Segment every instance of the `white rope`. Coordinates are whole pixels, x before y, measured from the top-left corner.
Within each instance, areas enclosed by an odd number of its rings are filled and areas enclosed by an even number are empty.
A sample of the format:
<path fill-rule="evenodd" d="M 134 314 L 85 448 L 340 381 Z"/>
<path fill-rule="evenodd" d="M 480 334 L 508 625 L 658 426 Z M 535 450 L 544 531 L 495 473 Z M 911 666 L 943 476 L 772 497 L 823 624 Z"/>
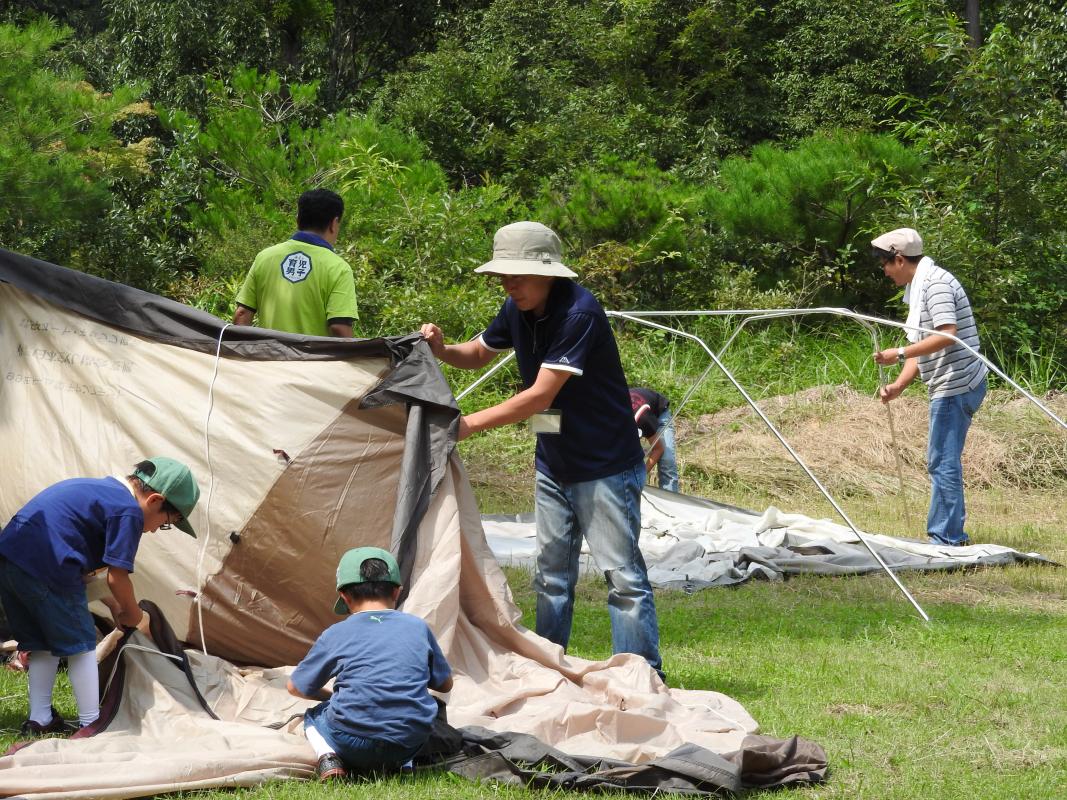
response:
<path fill-rule="evenodd" d="M 213 390 L 218 375 L 221 356 L 221 348 L 224 332 L 232 323 L 225 323 L 220 330 L 218 338 L 212 377 L 208 388 L 206 413 L 204 423 L 204 443 L 209 481 L 205 512 L 207 522 L 202 532 L 203 538 L 199 550 L 196 571 L 196 594 L 194 600 L 197 612 L 197 620 L 200 636 L 201 649 L 205 656 L 207 652 L 202 609 L 203 583 L 203 563 L 211 538 L 211 508 L 215 481 L 211 453 L 209 430 L 210 419 L 213 409 Z"/>

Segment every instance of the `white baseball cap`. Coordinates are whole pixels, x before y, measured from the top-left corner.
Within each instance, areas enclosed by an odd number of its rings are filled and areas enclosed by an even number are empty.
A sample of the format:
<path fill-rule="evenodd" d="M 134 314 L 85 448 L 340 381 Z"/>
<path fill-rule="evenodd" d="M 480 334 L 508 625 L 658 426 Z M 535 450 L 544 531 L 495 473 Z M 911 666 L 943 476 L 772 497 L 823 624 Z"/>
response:
<path fill-rule="evenodd" d="M 923 241 L 917 231 L 911 228 L 899 228 L 879 236 L 871 241 L 872 247 L 888 252 L 911 257 L 923 255 Z"/>

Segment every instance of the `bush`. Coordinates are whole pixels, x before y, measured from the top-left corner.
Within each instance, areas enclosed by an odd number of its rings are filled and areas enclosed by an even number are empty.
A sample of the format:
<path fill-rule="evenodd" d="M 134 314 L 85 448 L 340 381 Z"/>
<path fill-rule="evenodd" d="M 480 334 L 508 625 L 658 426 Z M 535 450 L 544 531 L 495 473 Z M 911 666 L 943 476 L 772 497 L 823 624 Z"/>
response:
<path fill-rule="evenodd" d="M 257 251 L 293 233 L 297 198 L 305 189 L 323 186 L 339 191 L 347 205 L 337 250 L 354 268 L 361 315 L 356 327 L 361 336 L 409 332 L 424 321 L 438 321 L 451 332 L 466 332 L 474 317 L 484 322 L 499 301 L 499 290 L 468 274 L 471 265 L 488 259 L 494 228 L 507 223 L 517 207 L 512 195 L 498 184 L 452 191 L 440 166 L 428 158 L 421 143 L 372 117 L 348 114 L 322 118 L 316 112 L 316 85 L 283 84 L 278 76 L 241 68 L 228 83 L 209 80 L 204 122 L 178 110 L 164 115 L 176 138 L 169 162 L 183 165 L 192 198 L 183 213 L 200 269 L 180 276 L 169 290 L 182 299 L 226 318 L 232 313 L 233 297 Z"/>
<path fill-rule="evenodd" d="M 816 304 L 842 304 L 870 308 L 883 302 L 889 290 L 875 270 L 869 268 L 869 244 L 872 219 L 875 213 L 897 198 L 896 190 L 917 180 L 923 163 L 922 156 L 886 135 L 838 132 L 807 137 L 790 150 L 770 143 L 756 146 L 749 157 L 733 157 L 724 161 L 717 185 L 707 192 L 705 202 L 713 223 L 730 236 L 736 259 L 756 270 L 764 289 L 785 283 Z"/>
<path fill-rule="evenodd" d="M 93 270 L 117 279 L 140 280 L 146 268 L 144 256 L 126 236 L 124 207 L 130 195 L 134 195 L 148 173 L 155 146 L 153 138 L 139 136 L 124 141 L 115 131 L 125 128 L 129 136 L 146 129 L 129 121 L 153 114 L 147 106 L 136 103 L 138 88 L 120 87 L 110 94 L 99 93 L 74 69 L 59 71 L 47 65 L 56 48 L 70 35 L 43 18 L 22 28 L 0 24 L 0 245 L 47 260 Z M 111 246 L 121 240 L 123 247 Z"/>

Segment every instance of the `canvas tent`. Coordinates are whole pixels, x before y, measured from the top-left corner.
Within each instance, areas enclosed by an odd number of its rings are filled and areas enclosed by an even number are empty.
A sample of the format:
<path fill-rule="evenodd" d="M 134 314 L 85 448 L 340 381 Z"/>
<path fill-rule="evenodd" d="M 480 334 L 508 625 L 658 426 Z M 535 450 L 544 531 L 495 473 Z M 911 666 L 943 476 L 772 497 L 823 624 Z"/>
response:
<path fill-rule="evenodd" d="M 309 777 L 314 756 L 290 716 L 306 706 L 283 692 L 285 676 L 324 627 L 332 623 L 333 569 L 342 551 L 370 543 L 396 552 L 409 587 L 403 608 L 428 620 L 457 675 L 448 706 L 449 721 L 482 750 L 525 753 L 511 761 L 495 751 L 496 766 L 469 773 L 501 778 L 540 746 L 578 786 L 583 783 L 701 791 L 821 779 L 827 765 L 817 744 L 755 737 L 756 723 L 735 700 L 714 692 L 667 689 L 639 656 L 619 655 L 600 663 L 573 658 L 521 626 L 506 580 L 485 540 L 473 494 L 453 446 L 458 409 L 435 361 L 417 336 L 345 342 L 227 326 L 211 315 L 147 293 L 0 250 L 0 516 L 4 521 L 41 487 L 70 476 L 125 474 L 145 455 L 170 455 L 189 463 L 203 488 L 193 519 L 198 540 L 174 532 L 145 535 L 133 576 L 138 595 L 157 606 L 155 641 L 133 635 L 103 671 L 108 712 L 90 736 L 36 742 L 0 759 L 0 795 L 130 797 L 183 789 L 254 784 L 271 777 Z"/>

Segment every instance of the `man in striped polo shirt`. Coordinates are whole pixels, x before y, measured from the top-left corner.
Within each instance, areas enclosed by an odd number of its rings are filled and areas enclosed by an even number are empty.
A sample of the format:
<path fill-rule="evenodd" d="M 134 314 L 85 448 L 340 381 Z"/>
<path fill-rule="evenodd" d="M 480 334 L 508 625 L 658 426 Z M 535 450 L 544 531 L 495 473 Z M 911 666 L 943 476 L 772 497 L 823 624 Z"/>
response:
<path fill-rule="evenodd" d="M 887 349 L 873 355 L 876 364 L 899 364 L 903 367 L 896 380 L 879 390 L 883 404 L 895 399 L 918 375 L 926 385 L 930 396 L 929 435 L 927 457 L 932 486 L 927 531 L 932 543 L 958 546 L 971 543 L 964 529 L 966 518 L 961 457 L 971 420 L 986 394 L 987 365 L 974 354 L 980 349 L 977 329 L 968 297 L 956 278 L 923 254 L 923 241 L 915 229 L 901 228 L 881 235 L 872 241 L 872 253 L 881 263 L 886 276 L 898 286 L 906 286 L 904 300 L 909 304 L 907 346 Z M 935 330 L 960 339 L 968 348 L 951 338 L 927 332 Z"/>

